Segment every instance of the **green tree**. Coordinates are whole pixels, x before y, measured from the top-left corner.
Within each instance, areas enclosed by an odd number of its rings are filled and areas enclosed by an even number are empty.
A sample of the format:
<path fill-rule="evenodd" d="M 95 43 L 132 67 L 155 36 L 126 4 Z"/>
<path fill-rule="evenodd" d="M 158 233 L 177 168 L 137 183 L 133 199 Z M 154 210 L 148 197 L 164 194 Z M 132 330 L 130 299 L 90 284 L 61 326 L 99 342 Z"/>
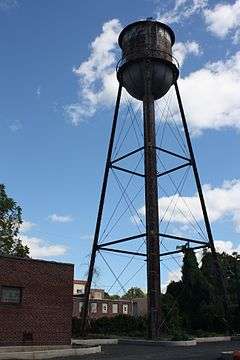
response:
<path fill-rule="evenodd" d="M 238 306 L 238 310 L 240 310 L 240 255 L 236 252 L 235 251 L 232 255 L 233 261 L 233 266 L 232 264 L 233 270 L 232 268 L 231 274 L 233 278 L 233 284 L 234 282 L 233 289 L 233 290 L 236 296 L 236 302 Z"/>
<path fill-rule="evenodd" d="M 179 284 L 177 283 L 172 282 L 168 285 L 170 286 L 170 291 L 167 291 L 165 294 L 161 294 L 161 299 L 160 301 L 161 305 L 162 319 L 162 323 L 161 328 L 164 333 L 168 333 L 172 334 L 181 332 L 182 326 L 182 318 L 179 309 L 178 298 L 171 294 L 171 290 L 173 289 L 173 284 Z M 178 290 L 177 296 L 179 296 L 179 292 Z M 174 288 L 174 292 L 175 294 L 175 290 Z"/>
<path fill-rule="evenodd" d="M 146 296 L 145 293 L 139 288 L 137 287 L 133 287 L 131 288 L 124 294 L 122 298 L 125 299 L 127 299 L 131 300 L 137 298 L 144 298 Z"/>
<path fill-rule="evenodd" d="M 224 280 L 227 292 L 228 299 L 228 303 L 230 315 L 230 326 L 238 332 L 240 329 L 240 317 L 239 313 L 240 305 L 240 269 L 239 256 L 236 252 L 231 255 L 224 253 L 217 254 L 223 275 Z M 222 299 L 222 290 L 216 275 L 212 253 L 208 252 L 203 255 L 201 271 L 204 275 L 211 287 L 212 299 L 212 303 L 209 307 L 209 313 L 211 316 L 211 322 L 215 324 L 215 326 L 219 328 L 223 328 L 224 320 L 224 315 Z"/>
<path fill-rule="evenodd" d="M 104 292 L 104 298 L 107 299 L 116 300 L 120 299 L 120 296 L 116 294 L 111 295 L 106 292 Z"/>
<path fill-rule="evenodd" d="M 178 300 L 181 295 L 181 294 L 183 290 L 183 285 L 181 280 L 177 282 L 173 281 L 171 281 L 167 287 L 166 294 L 170 294 L 175 300 Z"/>
<path fill-rule="evenodd" d="M 8 255 L 15 256 L 24 257 L 28 256 L 29 252 L 29 248 L 23 245 L 19 236 L 19 230 L 22 223 L 22 211 L 20 206 L 11 198 L 7 196 L 4 185 L 0 183 L 0 255 Z"/>
<path fill-rule="evenodd" d="M 222 298 L 222 293 L 217 276 L 212 253 L 208 251 L 203 251 L 203 255 L 201 263 L 201 267 L 199 267 L 194 251 L 190 249 L 186 249 L 184 253 L 182 272 L 182 279 L 177 282 L 172 282 L 168 285 L 166 293 L 167 297 L 163 299 L 163 313 L 167 320 L 167 326 L 171 329 L 183 328 L 190 332 L 195 331 L 202 332 L 201 330 L 218 333 L 226 331 L 226 323 L 224 316 Z M 240 331 L 240 317 L 239 313 L 240 307 L 240 257 L 236 252 L 231 255 L 223 253 L 217 255 L 222 269 L 229 301 L 230 318 L 231 322 L 230 324 L 231 328 L 238 332 Z M 176 310 L 176 314 L 171 318 L 171 314 Z M 173 298 L 173 306 L 170 305 Z"/>
<path fill-rule="evenodd" d="M 182 294 L 180 297 L 180 307 L 184 314 L 185 322 L 187 329 L 201 329 L 204 325 L 206 321 L 205 317 L 206 315 L 206 305 L 210 303 L 210 299 L 211 297 L 209 285 L 206 279 L 201 272 L 199 268 L 196 256 L 192 249 L 186 249 L 184 254 L 182 270 L 182 285 L 183 287 Z"/>

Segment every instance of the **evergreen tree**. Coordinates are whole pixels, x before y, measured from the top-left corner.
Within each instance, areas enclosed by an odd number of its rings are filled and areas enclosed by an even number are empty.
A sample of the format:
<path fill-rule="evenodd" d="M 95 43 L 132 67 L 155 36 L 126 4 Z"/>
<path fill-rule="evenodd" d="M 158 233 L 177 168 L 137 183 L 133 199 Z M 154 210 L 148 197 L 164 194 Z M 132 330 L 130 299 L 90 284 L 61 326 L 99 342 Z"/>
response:
<path fill-rule="evenodd" d="M 202 329 L 206 321 L 206 307 L 210 300 L 210 291 L 208 283 L 202 274 L 199 268 L 196 256 L 192 249 L 186 249 L 184 254 L 182 270 L 182 283 L 183 289 L 182 294 L 180 297 L 180 307 L 183 311 L 187 329 Z"/>
<path fill-rule="evenodd" d="M 177 282 L 173 281 L 171 281 L 167 287 L 166 294 L 168 294 L 172 296 L 175 300 L 179 300 L 179 298 L 181 295 L 183 288 L 183 284 L 181 280 Z"/>
<path fill-rule="evenodd" d="M 163 322 L 161 327 L 161 331 L 172 334 L 179 333 L 182 331 L 183 323 L 182 318 L 179 307 L 178 300 L 171 292 L 172 288 L 173 289 L 172 285 L 174 284 L 178 284 L 178 282 L 171 282 L 171 284 L 169 284 L 170 288 L 166 293 L 161 295 L 161 310 Z M 178 294 L 179 296 L 179 291 Z"/>
<path fill-rule="evenodd" d="M 0 183 L 0 255 L 8 255 L 24 257 L 28 256 L 29 252 L 29 248 L 23 245 L 19 237 L 19 230 L 22 223 L 22 210 L 13 199 L 7 196 L 4 185 Z"/>
<path fill-rule="evenodd" d="M 233 262 L 233 267 L 231 275 L 232 275 L 233 279 L 233 293 L 235 294 L 236 298 L 236 303 L 238 307 L 238 311 L 240 311 L 240 254 L 239 256 L 237 252 L 235 252 L 232 254 Z"/>
<path fill-rule="evenodd" d="M 174 323 L 174 318 L 172 318 L 171 328 L 177 328 L 179 323 L 190 332 L 198 330 L 220 333 L 226 331 L 226 324 L 224 318 L 222 299 L 221 294 L 222 294 L 216 274 L 212 253 L 208 251 L 203 251 L 202 264 L 200 268 L 199 267 L 194 251 L 190 249 L 185 249 L 182 268 L 182 279 L 177 282 L 172 282 L 168 285 L 166 293 L 167 297 L 164 303 L 164 313 L 168 314 L 171 309 L 171 299 L 173 299 L 173 304 L 179 312 L 178 319 Z M 229 299 L 231 318 L 231 328 L 238 332 L 240 332 L 240 257 L 236 252 L 231 255 L 224 253 L 217 254 L 222 270 L 226 285 L 227 292 Z"/>
<path fill-rule="evenodd" d="M 230 317 L 231 323 L 232 328 L 239 331 L 240 329 L 240 317 L 239 313 L 240 305 L 240 269 L 239 256 L 236 252 L 231 255 L 224 253 L 220 253 L 222 254 L 217 254 L 223 274 L 224 279 L 228 297 Z M 211 285 L 212 301 L 209 307 L 208 312 L 212 322 L 214 322 L 216 328 L 220 329 L 223 328 L 224 322 L 224 314 L 222 300 L 222 292 L 219 286 L 219 283 L 217 279 L 212 255 L 210 252 L 206 252 L 203 257 L 201 271 L 209 284 Z"/>

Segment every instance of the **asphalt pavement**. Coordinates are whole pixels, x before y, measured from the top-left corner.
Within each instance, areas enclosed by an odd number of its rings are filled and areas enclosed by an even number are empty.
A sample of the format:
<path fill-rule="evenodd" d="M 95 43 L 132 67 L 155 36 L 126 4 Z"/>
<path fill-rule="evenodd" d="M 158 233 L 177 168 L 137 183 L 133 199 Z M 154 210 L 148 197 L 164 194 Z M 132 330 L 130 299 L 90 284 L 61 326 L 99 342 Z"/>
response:
<path fill-rule="evenodd" d="M 189 347 L 167 347 L 157 346 L 135 345 L 110 345 L 102 346 L 102 352 L 98 354 L 71 358 L 71 360 L 121 360 L 136 360 L 140 359 L 153 360 L 218 360 L 222 351 L 240 350 L 240 341 L 232 341 L 230 342 L 221 342 L 204 344 L 200 344 L 195 346 Z"/>

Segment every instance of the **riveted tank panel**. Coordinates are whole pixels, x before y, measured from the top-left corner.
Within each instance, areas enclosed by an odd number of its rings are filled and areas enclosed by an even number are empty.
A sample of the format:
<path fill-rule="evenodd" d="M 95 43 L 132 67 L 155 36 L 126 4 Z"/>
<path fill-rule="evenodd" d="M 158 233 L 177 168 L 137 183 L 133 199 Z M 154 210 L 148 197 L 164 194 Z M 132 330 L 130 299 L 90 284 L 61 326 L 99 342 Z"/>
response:
<path fill-rule="evenodd" d="M 142 100 L 144 95 L 144 78 L 146 61 L 151 62 L 152 86 L 152 92 L 154 99 L 158 99 L 165 95 L 178 76 L 178 68 L 172 54 L 172 46 L 174 43 L 175 39 L 173 31 L 166 25 L 156 21 L 141 21 L 131 24 L 124 28 L 119 37 L 119 44 L 122 49 L 122 58 L 118 66 L 117 75 L 119 81 L 133 97 Z"/>

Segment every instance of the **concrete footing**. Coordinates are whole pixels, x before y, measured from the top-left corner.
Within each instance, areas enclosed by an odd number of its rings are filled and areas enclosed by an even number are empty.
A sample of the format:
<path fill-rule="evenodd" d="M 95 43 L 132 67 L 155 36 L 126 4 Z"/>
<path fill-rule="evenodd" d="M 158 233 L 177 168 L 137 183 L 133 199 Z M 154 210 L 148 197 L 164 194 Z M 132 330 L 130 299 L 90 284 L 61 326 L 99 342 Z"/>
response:
<path fill-rule="evenodd" d="M 8 351 L 8 348 L 4 348 L 6 349 L 0 353 L 0 359 L 2 360 L 13 359 L 34 360 L 39 359 L 49 359 L 65 357 L 78 356 L 92 354 L 101 352 L 101 346 L 93 346 L 95 347 L 79 348 L 70 348 L 70 347 L 62 349 L 58 348 L 53 350 L 36 350 L 32 351 L 22 350 Z"/>
<path fill-rule="evenodd" d="M 219 336 L 215 337 L 208 337 L 196 338 L 197 343 L 205 343 L 216 342 L 220 342 L 231 341 L 232 340 L 231 336 Z"/>
<path fill-rule="evenodd" d="M 114 339 L 108 338 L 109 339 L 104 338 L 106 339 L 72 339 L 72 345 L 73 345 L 77 344 L 75 345 L 90 346 L 103 345 L 107 345 L 118 344 L 118 339 Z"/>
<path fill-rule="evenodd" d="M 180 341 L 161 341 L 155 340 L 157 341 L 149 340 L 145 340 L 127 339 L 122 339 L 118 341 L 120 342 L 118 343 L 123 344 L 141 345 L 152 346 L 165 346 L 169 347 L 180 346 L 196 346 L 197 343 L 196 340 Z"/>
<path fill-rule="evenodd" d="M 223 360 L 232 360 L 233 358 L 233 351 L 224 351 L 226 352 L 222 352 L 221 355 L 220 359 Z"/>
<path fill-rule="evenodd" d="M 231 338 L 231 340 L 236 341 L 240 341 L 240 335 L 233 335 Z"/>

